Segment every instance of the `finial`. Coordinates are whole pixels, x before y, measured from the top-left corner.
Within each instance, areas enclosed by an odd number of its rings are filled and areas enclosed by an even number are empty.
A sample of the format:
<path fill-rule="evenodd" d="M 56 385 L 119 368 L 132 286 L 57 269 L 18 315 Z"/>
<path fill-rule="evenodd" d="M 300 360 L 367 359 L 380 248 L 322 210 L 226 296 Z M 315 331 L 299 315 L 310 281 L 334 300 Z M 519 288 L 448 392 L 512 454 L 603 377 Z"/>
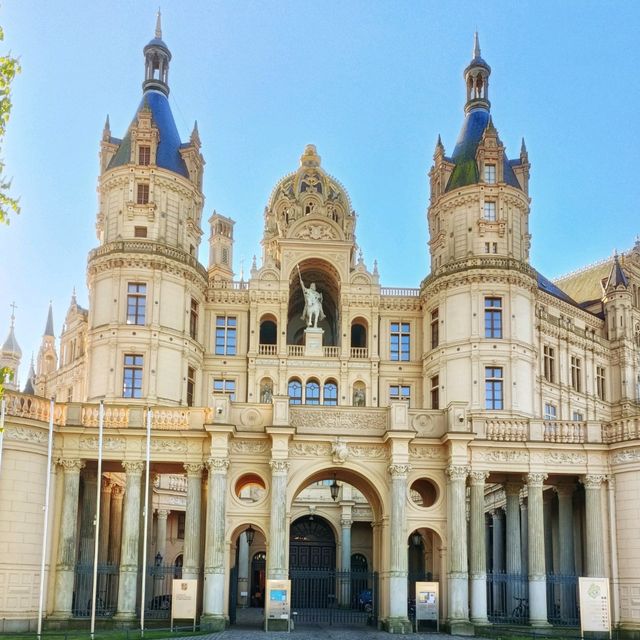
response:
<path fill-rule="evenodd" d="M 15 310 L 17 307 L 14 300 L 9 306 L 12 308 L 11 319 L 11 329 L 15 328 L 14 327 L 15 321 Z"/>
<path fill-rule="evenodd" d="M 161 20 L 161 13 L 160 6 L 158 9 L 157 16 L 155 32 L 155 37 L 159 39 L 163 38 L 162 37 Z"/>
<path fill-rule="evenodd" d="M 107 114 L 105 122 L 104 129 L 106 131 L 110 131 L 110 121 L 109 114 Z"/>
<path fill-rule="evenodd" d="M 375 276 L 379 275 L 378 272 L 378 263 L 376 258 L 374 261 L 373 273 Z"/>
<path fill-rule="evenodd" d="M 474 36 L 474 40 L 473 59 L 481 57 L 481 53 L 480 49 L 478 32 L 476 29 Z"/>
<path fill-rule="evenodd" d="M 251 266 L 252 271 L 257 269 L 257 261 L 255 253 L 253 256 L 252 263 L 252 268 Z"/>
<path fill-rule="evenodd" d="M 526 145 L 525 144 L 525 140 L 523 136 L 521 143 L 521 155 L 523 155 L 527 153 Z"/>
<path fill-rule="evenodd" d="M 244 282 L 244 257 L 241 257 L 240 262 L 241 267 L 240 270 L 240 282 Z"/>

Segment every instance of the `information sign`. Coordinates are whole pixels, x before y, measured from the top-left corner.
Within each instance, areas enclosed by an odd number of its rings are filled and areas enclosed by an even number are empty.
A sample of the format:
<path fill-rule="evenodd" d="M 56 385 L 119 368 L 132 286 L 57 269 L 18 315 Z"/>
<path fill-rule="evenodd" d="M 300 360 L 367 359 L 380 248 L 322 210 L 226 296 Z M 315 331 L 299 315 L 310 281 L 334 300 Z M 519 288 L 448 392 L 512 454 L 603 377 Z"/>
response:
<path fill-rule="evenodd" d="M 436 629 L 439 630 L 439 582 L 416 582 L 415 589 L 416 617 L 416 632 L 418 628 L 419 621 L 432 620 L 436 621 Z"/>
<path fill-rule="evenodd" d="M 269 620 L 280 620 L 287 621 L 287 628 L 290 617 L 291 595 L 291 584 L 290 580 L 266 580 L 265 608 L 265 617 L 267 621 L 267 628 Z"/>
<path fill-rule="evenodd" d="M 173 619 L 193 619 L 194 629 L 195 630 L 196 617 L 197 613 L 197 579 L 173 579 L 172 584 L 171 615 L 171 628 L 173 631 Z"/>
<path fill-rule="evenodd" d="M 579 592 L 580 608 L 581 630 L 586 631 L 605 632 L 611 635 L 610 607 L 609 590 L 609 580 L 606 578 L 595 578 L 579 577 Z"/>

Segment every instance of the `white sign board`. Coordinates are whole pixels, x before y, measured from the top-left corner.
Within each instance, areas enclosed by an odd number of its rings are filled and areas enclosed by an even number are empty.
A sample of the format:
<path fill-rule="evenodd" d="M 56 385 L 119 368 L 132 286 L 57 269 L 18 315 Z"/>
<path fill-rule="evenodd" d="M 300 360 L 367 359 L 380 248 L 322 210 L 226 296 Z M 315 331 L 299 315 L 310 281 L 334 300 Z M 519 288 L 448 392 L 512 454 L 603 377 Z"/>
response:
<path fill-rule="evenodd" d="M 416 620 L 416 630 L 420 620 L 435 620 L 437 630 L 439 630 L 439 582 L 416 582 L 415 586 Z"/>
<path fill-rule="evenodd" d="M 610 614 L 609 581 L 607 578 L 595 578 L 579 577 L 579 593 L 580 607 L 581 627 L 582 631 L 588 631 L 605 632 L 610 634 L 611 629 Z"/>
<path fill-rule="evenodd" d="M 197 585 L 198 581 L 195 579 L 173 579 L 172 584 L 171 619 L 171 626 L 173 629 L 173 619 L 193 619 L 195 628 L 195 621 L 197 613 Z"/>

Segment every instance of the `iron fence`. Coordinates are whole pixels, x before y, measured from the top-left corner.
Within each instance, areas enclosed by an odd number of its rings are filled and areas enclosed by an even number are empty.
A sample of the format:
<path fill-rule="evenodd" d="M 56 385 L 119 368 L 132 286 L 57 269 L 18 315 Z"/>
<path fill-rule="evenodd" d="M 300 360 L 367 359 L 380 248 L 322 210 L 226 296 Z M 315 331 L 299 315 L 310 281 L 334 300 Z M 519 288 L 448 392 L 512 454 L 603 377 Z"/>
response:
<path fill-rule="evenodd" d="M 578 579 L 575 575 L 548 574 L 546 578 L 547 592 L 547 607 L 548 621 L 554 625 L 563 626 L 579 626 L 580 623 L 579 612 Z"/>
<path fill-rule="evenodd" d="M 487 609 L 489 621 L 497 623 L 520 624 L 527 624 L 529 619 L 529 611 L 528 576 L 519 574 L 510 574 L 503 572 L 488 572 L 487 577 Z"/>
<path fill-rule="evenodd" d="M 116 611 L 118 590 L 119 566 L 115 564 L 98 564 L 97 573 L 96 610 L 96 617 L 107 618 L 113 616 Z M 73 598 L 72 603 L 72 617 L 90 617 L 92 608 L 93 578 L 94 565 L 87 563 L 78 563 L 75 569 Z"/>
<path fill-rule="evenodd" d="M 145 603 L 145 617 L 152 619 L 167 619 L 170 617 L 172 593 L 172 580 L 182 578 L 182 567 L 173 565 L 147 565 L 147 573 Z"/>

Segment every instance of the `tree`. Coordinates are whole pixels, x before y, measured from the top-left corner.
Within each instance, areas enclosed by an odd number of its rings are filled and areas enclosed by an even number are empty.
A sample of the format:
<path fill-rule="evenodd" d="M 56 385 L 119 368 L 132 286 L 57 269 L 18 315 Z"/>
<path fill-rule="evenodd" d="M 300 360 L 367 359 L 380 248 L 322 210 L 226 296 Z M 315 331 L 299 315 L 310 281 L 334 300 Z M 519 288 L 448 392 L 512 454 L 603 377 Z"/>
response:
<path fill-rule="evenodd" d="M 18 59 L 10 55 L 0 56 L 0 147 L 3 141 L 12 106 L 11 95 L 11 85 L 15 75 L 21 71 L 21 69 Z M 13 197 L 8 193 L 11 186 L 11 180 L 4 175 L 5 164 L 0 158 L 0 222 L 9 223 L 9 217 L 10 213 L 19 214 L 20 210 L 19 200 Z M 4 32 L 0 26 L 0 41 L 4 40 Z"/>

